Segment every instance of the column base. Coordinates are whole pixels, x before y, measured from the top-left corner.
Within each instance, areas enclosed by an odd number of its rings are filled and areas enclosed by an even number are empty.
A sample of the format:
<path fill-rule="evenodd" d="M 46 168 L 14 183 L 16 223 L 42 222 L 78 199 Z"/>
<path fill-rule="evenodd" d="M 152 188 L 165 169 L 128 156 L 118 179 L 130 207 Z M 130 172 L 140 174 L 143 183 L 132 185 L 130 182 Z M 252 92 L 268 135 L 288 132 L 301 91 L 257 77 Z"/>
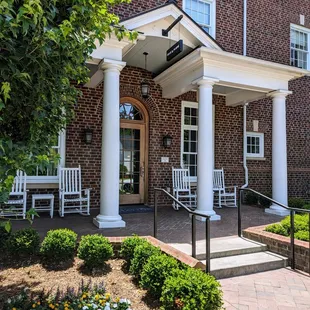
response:
<path fill-rule="evenodd" d="M 123 221 L 121 216 L 104 216 L 99 214 L 96 218 L 93 218 L 93 223 L 96 227 L 101 228 L 121 228 L 126 227 L 126 225 L 125 221 Z"/>
<path fill-rule="evenodd" d="M 283 208 L 276 205 L 271 205 L 270 208 L 266 208 L 265 211 L 265 213 L 272 214 L 280 216 L 286 216 L 290 215 L 290 212 L 287 210 Z"/>
<path fill-rule="evenodd" d="M 208 215 L 210 215 L 210 221 L 217 221 L 221 220 L 221 216 L 217 214 L 213 211 L 214 212 L 202 212 L 197 210 L 197 212 Z M 206 221 L 206 218 L 200 216 L 196 216 L 196 220 L 204 222 Z M 191 218 L 191 213 L 190 216 Z"/>

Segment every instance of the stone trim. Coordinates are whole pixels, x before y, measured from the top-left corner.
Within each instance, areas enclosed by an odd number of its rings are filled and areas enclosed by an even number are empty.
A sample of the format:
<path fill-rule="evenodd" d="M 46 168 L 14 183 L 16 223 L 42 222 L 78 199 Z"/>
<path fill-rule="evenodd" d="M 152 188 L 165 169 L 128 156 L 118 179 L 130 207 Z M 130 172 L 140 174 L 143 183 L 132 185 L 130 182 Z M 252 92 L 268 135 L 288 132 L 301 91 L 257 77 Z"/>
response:
<path fill-rule="evenodd" d="M 269 251 L 273 252 L 286 257 L 289 258 L 289 265 L 291 264 L 290 255 L 290 237 L 283 236 L 268 232 L 263 229 L 269 225 L 262 225 L 264 226 L 251 227 L 243 230 L 243 235 L 244 237 L 257 242 L 262 243 L 267 245 Z M 310 251 L 308 242 L 295 239 L 295 246 L 296 268 L 303 271 L 308 272 L 310 271 L 309 259 Z"/>
<path fill-rule="evenodd" d="M 173 257 L 179 261 L 193 268 L 205 270 L 205 265 L 196 259 L 188 255 L 157 239 L 151 236 L 142 236 L 140 237 L 144 238 L 153 245 L 159 247 L 160 247 L 161 251 Z M 111 243 L 115 246 L 117 252 L 120 248 L 121 244 L 127 237 L 107 237 Z"/>

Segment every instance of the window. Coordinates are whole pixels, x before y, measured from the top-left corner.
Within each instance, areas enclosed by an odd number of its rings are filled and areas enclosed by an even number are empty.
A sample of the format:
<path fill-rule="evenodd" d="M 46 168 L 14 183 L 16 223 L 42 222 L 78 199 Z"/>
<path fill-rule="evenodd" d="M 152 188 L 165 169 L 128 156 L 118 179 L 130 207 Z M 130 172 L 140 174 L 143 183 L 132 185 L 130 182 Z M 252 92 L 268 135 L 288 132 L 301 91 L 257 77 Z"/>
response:
<path fill-rule="evenodd" d="M 291 52 L 290 63 L 291 65 L 299 68 L 306 69 L 310 68 L 309 62 L 310 62 L 309 54 L 310 50 L 309 46 L 310 36 L 310 29 L 305 28 L 298 26 L 292 25 L 291 28 Z"/>
<path fill-rule="evenodd" d="M 262 133 L 247 132 L 247 154 L 246 152 L 247 157 L 251 157 L 262 158 L 264 157 L 264 134 Z"/>
<path fill-rule="evenodd" d="M 183 0 L 183 7 L 186 13 L 195 21 L 207 32 L 212 36 L 215 37 L 215 0 Z"/>
<path fill-rule="evenodd" d="M 49 167 L 42 170 L 38 167 L 34 170 L 32 174 L 28 174 L 27 177 L 27 183 L 57 183 L 59 182 L 58 177 L 58 165 L 56 166 L 53 165 Z M 55 142 L 53 147 L 52 145 L 52 152 L 58 153 L 59 154 L 61 158 L 59 164 L 60 166 L 64 167 L 65 165 L 65 138 L 66 140 L 65 130 L 58 135 L 58 137 L 55 137 Z"/>
<path fill-rule="evenodd" d="M 198 141 L 198 102 L 192 102 L 182 101 L 182 125 L 181 148 L 181 167 L 188 168 L 191 176 L 191 181 L 196 182 L 197 180 L 197 163 Z M 214 136 L 214 106 L 213 104 L 213 138 Z M 214 161 L 214 156 L 210 160 Z M 214 151 L 214 144 L 213 149 Z"/>

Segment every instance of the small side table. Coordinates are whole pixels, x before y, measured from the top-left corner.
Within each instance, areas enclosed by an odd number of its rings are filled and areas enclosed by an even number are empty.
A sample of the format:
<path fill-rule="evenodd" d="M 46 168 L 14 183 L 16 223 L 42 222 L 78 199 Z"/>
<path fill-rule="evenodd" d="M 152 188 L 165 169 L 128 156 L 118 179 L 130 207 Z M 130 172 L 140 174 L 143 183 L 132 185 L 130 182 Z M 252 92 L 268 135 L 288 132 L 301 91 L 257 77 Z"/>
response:
<path fill-rule="evenodd" d="M 46 211 L 50 211 L 50 215 L 52 219 L 53 218 L 54 206 L 54 195 L 52 194 L 35 194 L 33 195 L 32 196 L 32 208 L 36 210 L 37 212 Z M 35 204 L 36 200 L 50 200 L 50 205 L 48 206 L 37 206 L 36 208 Z M 34 217 L 34 215 L 32 215 L 32 220 Z"/>

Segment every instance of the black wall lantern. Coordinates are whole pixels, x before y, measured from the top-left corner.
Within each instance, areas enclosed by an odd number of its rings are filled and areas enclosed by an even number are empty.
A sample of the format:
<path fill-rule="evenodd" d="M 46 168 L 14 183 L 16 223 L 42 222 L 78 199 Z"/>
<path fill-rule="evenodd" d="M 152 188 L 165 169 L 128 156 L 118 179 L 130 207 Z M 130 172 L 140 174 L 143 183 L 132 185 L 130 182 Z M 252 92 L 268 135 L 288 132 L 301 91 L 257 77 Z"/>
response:
<path fill-rule="evenodd" d="M 144 79 L 141 83 L 141 94 L 143 98 L 148 98 L 149 96 L 150 85 L 148 81 Z M 149 53 L 145 52 L 143 54 L 145 57 L 145 70 L 147 70 L 147 58 L 148 54 Z"/>
<path fill-rule="evenodd" d="M 86 144 L 91 144 L 92 142 L 93 134 L 93 130 L 89 128 L 88 128 L 84 130 L 84 139 Z"/>
<path fill-rule="evenodd" d="M 172 144 L 172 140 L 173 138 L 169 135 L 165 135 L 163 138 L 163 146 L 166 148 L 170 148 Z"/>

